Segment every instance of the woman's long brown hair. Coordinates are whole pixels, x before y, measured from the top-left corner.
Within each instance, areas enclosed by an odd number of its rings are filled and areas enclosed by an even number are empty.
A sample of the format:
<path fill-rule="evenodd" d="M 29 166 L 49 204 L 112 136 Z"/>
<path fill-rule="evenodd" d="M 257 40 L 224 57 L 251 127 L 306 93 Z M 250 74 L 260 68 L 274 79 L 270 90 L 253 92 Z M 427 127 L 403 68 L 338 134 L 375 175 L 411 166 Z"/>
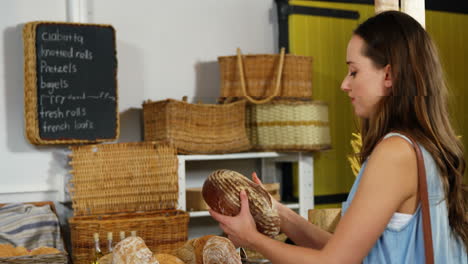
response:
<path fill-rule="evenodd" d="M 408 15 L 397 11 L 387 11 L 368 19 L 353 32 L 362 38 L 366 44 L 362 53 L 373 61 L 374 66 L 380 69 L 390 64 L 392 79 L 391 95 L 382 97 L 378 105 L 378 109 L 372 117 L 361 120 L 362 149 L 360 155 L 361 164 L 369 157 L 375 146 L 384 135 L 392 131 L 402 131 L 411 135 L 431 154 L 438 166 L 445 193 L 448 209 L 450 226 L 453 232 L 460 237 L 468 250 L 468 187 L 462 183 L 465 167 L 464 150 L 461 142 L 457 137 L 450 123 L 447 102 L 448 92 L 437 50 L 430 37 L 418 22 Z"/>

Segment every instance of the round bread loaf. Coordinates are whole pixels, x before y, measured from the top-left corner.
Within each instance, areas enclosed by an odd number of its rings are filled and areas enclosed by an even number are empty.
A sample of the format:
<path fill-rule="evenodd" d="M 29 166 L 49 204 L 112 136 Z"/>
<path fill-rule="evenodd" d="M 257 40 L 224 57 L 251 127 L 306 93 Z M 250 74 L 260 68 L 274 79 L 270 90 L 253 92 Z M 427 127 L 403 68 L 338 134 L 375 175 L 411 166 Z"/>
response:
<path fill-rule="evenodd" d="M 245 190 L 248 196 L 250 211 L 256 223 L 257 230 L 262 233 L 271 237 L 277 235 L 280 230 L 280 219 L 277 211 L 274 207 L 269 193 L 260 185 L 253 182 L 241 174 L 230 170 L 217 170 L 207 177 L 203 185 L 202 194 L 205 201 L 213 210 L 223 215 L 232 216 L 238 215 L 240 211 L 240 191 Z"/>
<path fill-rule="evenodd" d="M 213 236 L 208 239 L 205 244 L 203 248 L 203 264 L 217 264 L 221 263 L 226 264 L 241 264 L 241 259 L 239 254 L 238 254 L 234 245 L 230 240 L 224 237 L 217 236 Z"/>

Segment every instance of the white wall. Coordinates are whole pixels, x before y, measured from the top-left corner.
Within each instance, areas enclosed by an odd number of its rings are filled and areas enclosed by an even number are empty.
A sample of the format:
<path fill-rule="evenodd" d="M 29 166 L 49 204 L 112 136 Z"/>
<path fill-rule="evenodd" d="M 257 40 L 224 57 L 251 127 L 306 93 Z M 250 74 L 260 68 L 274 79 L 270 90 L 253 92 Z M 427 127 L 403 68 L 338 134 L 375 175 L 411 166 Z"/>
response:
<path fill-rule="evenodd" d="M 57 198 L 57 182 L 67 173 L 63 164 L 64 159 L 58 158 L 65 148 L 46 147 L 36 147 L 29 144 L 24 136 L 23 70 L 22 26 L 26 21 L 49 20 L 66 21 L 66 11 L 65 1 L 55 0 L 35 1 L 19 0 L 9 0 L 0 2 L 0 27 L 1 31 L 0 40 L 0 179 L 0 202 L 8 202 L 20 200 L 41 200 Z"/>
<path fill-rule="evenodd" d="M 117 38 L 119 107 L 121 119 L 121 142 L 141 140 L 141 103 L 147 99 L 158 100 L 168 98 L 179 99 L 186 94 L 190 99 L 198 98 L 205 102 L 212 102 L 219 96 L 219 73 L 217 63 L 217 56 L 234 54 L 236 47 L 241 47 L 245 53 L 271 53 L 277 50 L 277 29 L 276 8 L 273 0 L 231 0 L 173 1 L 147 0 L 134 1 L 120 0 L 82 0 L 84 17 L 88 22 L 110 24 L 115 27 Z M 50 0 L 1 0 L 0 5 L 0 107 L 0 203 L 18 201 L 63 200 L 63 182 L 68 175 L 67 156 L 68 150 L 66 146 L 34 146 L 28 143 L 24 136 L 25 132 L 23 113 L 23 62 L 21 30 L 24 23 L 37 20 L 50 21 L 65 21 L 70 18 L 69 7 L 76 1 Z"/>

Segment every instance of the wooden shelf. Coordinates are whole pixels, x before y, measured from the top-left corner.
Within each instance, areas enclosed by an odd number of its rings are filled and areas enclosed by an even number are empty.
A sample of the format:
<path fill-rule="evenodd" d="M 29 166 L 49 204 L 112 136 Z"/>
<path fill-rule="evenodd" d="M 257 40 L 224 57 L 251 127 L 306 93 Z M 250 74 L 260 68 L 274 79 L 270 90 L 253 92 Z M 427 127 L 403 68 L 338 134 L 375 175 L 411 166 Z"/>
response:
<path fill-rule="evenodd" d="M 246 152 L 244 153 L 240 153 L 218 154 L 196 155 L 178 155 L 178 158 L 187 161 L 192 161 L 213 160 L 223 160 L 244 159 L 267 158 L 277 158 L 290 155 L 290 154 L 285 153 L 271 152 Z"/>
<path fill-rule="evenodd" d="M 202 155 L 178 155 L 179 198 L 178 201 L 179 207 L 177 209 L 186 210 L 186 181 L 188 176 L 186 169 L 186 163 L 191 162 L 203 161 L 222 160 L 261 159 L 261 173 L 263 182 L 275 182 L 276 178 L 276 163 L 281 162 L 294 162 L 298 164 L 298 181 L 299 203 L 288 205 L 289 208 L 298 209 L 299 214 L 307 219 L 308 210 L 314 208 L 313 179 L 314 179 L 313 170 L 313 155 L 309 152 L 290 152 L 286 153 L 278 152 L 244 152 L 242 153 L 216 154 Z M 202 211 L 198 212 L 190 212 L 190 217 L 203 217 L 209 215 L 207 211 Z M 201 181 L 198 186 L 202 185 Z"/>

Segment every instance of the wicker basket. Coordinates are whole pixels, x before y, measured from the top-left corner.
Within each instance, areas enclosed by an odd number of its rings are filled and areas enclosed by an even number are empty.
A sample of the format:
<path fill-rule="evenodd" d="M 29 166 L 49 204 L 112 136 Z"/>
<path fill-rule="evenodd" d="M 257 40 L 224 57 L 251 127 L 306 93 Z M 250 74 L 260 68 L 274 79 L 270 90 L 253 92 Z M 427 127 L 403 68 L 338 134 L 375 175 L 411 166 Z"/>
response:
<path fill-rule="evenodd" d="M 218 57 L 218 61 L 220 66 L 221 80 L 221 97 L 246 97 L 267 98 L 276 96 L 281 97 L 306 98 L 311 98 L 312 94 L 312 57 L 289 55 L 284 55 L 284 61 L 282 64 L 281 55 L 273 54 L 240 55 L 240 50 L 237 56 L 228 56 Z M 280 80 L 279 91 L 275 92 L 276 85 L 278 80 Z M 243 91 L 242 83 L 245 81 L 241 79 L 245 79 L 246 91 Z"/>
<path fill-rule="evenodd" d="M 154 142 L 140 142 L 136 143 L 127 143 L 92 145 L 72 146 L 71 162 L 73 178 L 69 189 L 72 199 L 74 212 L 76 216 L 155 210 L 176 208 L 178 197 L 178 161 L 175 148 L 167 144 L 158 144 Z"/>
<path fill-rule="evenodd" d="M 66 252 L 62 251 L 63 252 L 55 254 L 33 255 L 29 255 L 10 257 L 6 257 L 0 258 L 0 264 L 35 264 L 39 263 L 50 264 L 68 264 L 68 256 Z M 46 201 L 42 202 L 30 202 L 26 204 L 32 204 L 39 207 L 49 205 L 52 211 L 57 215 L 57 211 L 52 201 Z M 2 207 L 6 204 L 0 204 L 0 207 Z"/>
<path fill-rule="evenodd" d="M 143 212 L 95 216 L 82 216 L 74 217 L 69 220 L 71 234 L 73 259 L 73 264 L 87 264 L 91 263 L 94 246 L 93 234 L 98 232 L 101 238 L 105 238 L 108 232 L 112 232 L 118 235 L 120 231 L 125 231 L 127 235 L 132 231 L 136 231 L 136 235 L 142 238 L 150 250 L 155 253 L 170 253 L 175 249 L 181 247 L 187 241 L 189 216 L 186 212 L 178 210 Z M 101 250 L 107 248 L 107 241 L 100 239 L 100 246 Z"/>
<path fill-rule="evenodd" d="M 64 264 L 68 263 L 67 255 L 64 253 L 59 253 L 57 254 L 47 254 L 43 255 L 27 256 L 21 256 L 4 258 L 0 258 L 0 264 L 39 264 L 37 263 L 46 264 Z"/>
<path fill-rule="evenodd" d="M 173 143 L 179 153 L 192 154 L 208 154 L 238 152 L 250 149 L 250 144 L 248 140 L 245 128 L 245 101 L 239 101 L 234 103 L 218 105 L 212 104 L 190 104 L 184 101 L 180 101 L 169 99 L 167 100 L 154 102 L 148 101 L 143 104 L 144 128 L 144 138 L 148 141 L 163 141 Z"/>
<path fill-rule="evenodd" d="M 315 101 L 300 101 L 280 100 L 265 104 L 257 105 L 253 104 L 248 106 L 246 118 L 247 130 L 254 149 L 266 151 L 312 151 L 328 149 L 331 147 L 330 132 L 328 117 L 328 108 L 326 103 Z"/>
<path fill-rule="evenodd" d="M 139 142 L 137 143 L 128 143 L 76 146 L 72 147 L 71 161 L 73 178 L 69 187 L 75 216 L 69 219 L 71 235 L 73 263 L 86 264 L 91 263 L 92 253 L 94 249 L 93 233 L 99 233 L 101 238 L 105 238 L 108 231 L 118 235 L 120 231 L 124 231 L 128 234 L 132 231 L 136 231 L 138 236 L 142 237 L 150 249 L 158 253 L 168 253 L 180 246 L 187 240 L 189 215 L 183 211 L 176 210 L 178 195 L 178 178 L 177 169 L 178 161 L 175 148 L 169 144 L 152 142 Z M 100 240 L 102 248 L 106 248 L 104 240 Z"/>

